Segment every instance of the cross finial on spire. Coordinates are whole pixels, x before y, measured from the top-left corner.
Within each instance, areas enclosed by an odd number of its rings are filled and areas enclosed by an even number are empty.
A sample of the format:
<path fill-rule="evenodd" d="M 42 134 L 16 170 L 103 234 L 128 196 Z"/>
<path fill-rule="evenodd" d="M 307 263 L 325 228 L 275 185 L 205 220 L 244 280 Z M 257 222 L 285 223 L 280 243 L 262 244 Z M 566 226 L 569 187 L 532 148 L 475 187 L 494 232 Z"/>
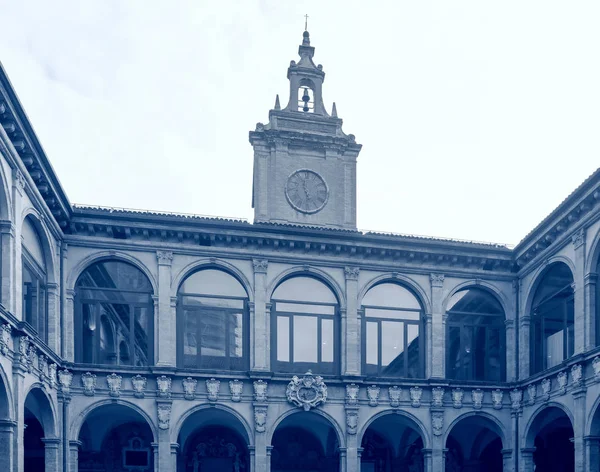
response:
<path fill-rule="evenodd" d="M 308 14 L 306 14 L 304 15 L 305 19 L 305 31 L 307 31 L 307 26 L 308 16 L 309 18 Z"/>

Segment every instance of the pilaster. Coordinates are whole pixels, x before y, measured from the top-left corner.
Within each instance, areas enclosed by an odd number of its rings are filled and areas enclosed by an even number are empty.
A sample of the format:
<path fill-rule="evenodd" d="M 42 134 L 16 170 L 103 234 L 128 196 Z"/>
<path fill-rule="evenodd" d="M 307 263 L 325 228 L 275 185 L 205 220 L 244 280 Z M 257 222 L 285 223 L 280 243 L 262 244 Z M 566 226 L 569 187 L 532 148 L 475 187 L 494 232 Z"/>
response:
<path fill-rule="evenodd" d="M 435 378 L 445 378 L 445 320 L 443 310 L 443 286 L 445 278 L 443 274 L 430 274 L 431 288 L 432 321 L 431 334 L 431 340 L 436 339 L 435 343 L 431 342 L 431 364 L 430 377 Z"/>
<path fill-rule="evenodd" d="M 45 467 L 45 472 L 57 472 L 61 469 L 60 460 L 60 446 L 61 440 L 58 438 L 43 438 L 42 441 L 44 443 Z"/>
<path fill-rule="evenodd" d="M 514 320 L 510 319 L 506 319 L 505 322 L 506 355 L 506 378 L 507 382 L 512 382 L 516 381 L 516 348 L 515 337 Z"/>
<path fill-rule="evenodd" d="M 60 309 L 58 284 L 54 283 L 47 283 L 47 311 L 48 315 L 47 340 L 48 345 L 54 352 L 59 353 L 61 352 L 60 347 L 61 342 L 60 329 Z"/>
<path fill-rule="evenodd" d="M 12 293 L 13 287 L 11 276 L 13 273 L 14 263 L 13 250 L 15 246 L 15 225 L 10 221 L 3 221 L 0 227 L 0 233 L 1 253 L 0 258 L 1 270 L 0 274 L 1 280 L 0 302 L 8 309 L 12 309 L 13 303 Z"/>
<path fill-rule="evenodd" d="M 180 447 L 181 446 L 177 443 L 171 443 L 170 445 L 171 457 L 171 465 L 172 469 L 170 469 L 174 472 L 177 471 L 178 455 Z M 157 452 L 158 447 L 154 448 Z M 156 457 L 155 459 L 155 464 L 156 462 Z"/>
<path fill-rule="evenodd" d="M 600 470 L 600 437 L 594 436 L 584 436 L 585 454 L 585 458 L 588 470 L 593 471 Z"/>
<path fill-rule="evenodd" d="M 585 230 L 582 228 L 572 235 L 572 241 L 574 248 L 575 255 L 574 259 L 575 271 L 573 275 L 574 279 L 574 346 L 574 354 L 584 352 L 590 336 L 588 323 L 586 323 L 584 278 L 585 276 Z"/>
<path fill-rule="evenodd" d="M 268 267 L 268 261 L 264 259 L 253 259 L 254 279 L 254 316 L 251 317 L 251 346 L 254 350 L 251 354 L 251 367 L 253 371 L 268 371 L 270 368 L 270 312 L 267 306 L 266 299 L 266 279 Z"/>
<path fill-rule="evenodd" d="M 67 289 L 65 292 L 65 304 L 63 316 L 64 316 L 63 331 L 64 353 L 66 361 L 74 362 L 75 358 L 74 333 L 75 327 L 74 303 L 75 289 Z"/>
<path fill-rule="evenodd" d="M 157 325 L 156 332 L 161 334 L 156 337 L 156 353 L 155 357 L 157 366 L 176 366 L 176 314 L 173 309 L 171 303 L 171 268 L 174 255 L 171 251 L 157 251 L 158 273 L 158 300 L 155 299 L 155 318 Z"/>
<path fill-rule="evenodd" d="M 575 459 L 575 472 L 587 472 L 592 469 L 586 468 L 586 454 L 584 440 L 587 416 L 586 413 L 586 387 L 579 387 L 572 391 L 574 404 L 573 411 L 573 427 L 574 435 L 573 439 Z"/>
<path fill-rule="evenodd" d="M 17 428 L 17 424 L 15 421 L 7 420 L 0 420 L 0 469 L 4 472 L 9 472 L 13 470 L 13 460 L 14 456 L 13 452 L 14 438 L 15 432 Z"/>
<path fill-rule="evenodd" d="M 533 455 L 535 451 L 535 447 L 531 448 L 523 448 L 521 449 L 520 472 L 534 472 L 534 462 Z"/>
<path fill-rule="evenodd" d="M 344 333 L 344 346 L 342 359 L 344 375 L 360 375 L 361 367 L 361 346 L 359 333 L 360 331 L 360 321 L 358 311 L 358 287 L 359 267 L 345 267 L 344 271 L 345 275 L 346 291 L 346 312 L 343 320 L 342 333 Z"/>
<path fill-rule="evenodd" d="M 529 315 L 525 315 L 520 318 L 519 341 L 519 380 L 523 380 L 530 376 L 530 328 L 531 318 Z"/>
<path fill-rule="evenodd" d="M 78 464 L 78 457 L 79 449 L 83 443 L 77 440 L 70 440 L 69 443 L 69 472 L 78 472 L 79 469 Z"/>
<path fill-rule="evenodd" d="M 514 460 L 513 459 L 512 449 L 503 449 L 501 450 L 503 465 L 503 472 L 515 472 Z"/>
<path fill-rule="evenodd" d="M 598 273 L 590 273 L 585 275 L 584 280 L 584 288 L 585 310 L 586 317 L 588 328 L 585 340 L 585 349 L 588 350 L 600 344 L 598 320 L 597 319 L 597 302 L 600 302 L 596 300 L 597 294 L 597 289 Z"/>

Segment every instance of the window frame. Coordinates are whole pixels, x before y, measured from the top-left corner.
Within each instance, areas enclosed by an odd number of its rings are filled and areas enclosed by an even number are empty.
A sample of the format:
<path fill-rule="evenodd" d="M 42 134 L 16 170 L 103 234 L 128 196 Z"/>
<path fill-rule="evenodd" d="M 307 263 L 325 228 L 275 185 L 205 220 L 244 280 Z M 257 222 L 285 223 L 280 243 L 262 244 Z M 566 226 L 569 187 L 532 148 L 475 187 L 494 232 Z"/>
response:
<path fill-rule="evenodd" d="M 23 321 L 27 322 L 34 330 L 40 339 L 47 343 L 48 339 L 48 305 L 47 276 L 46 272 L 33 257 L 24 245 L 22 245 L 22 255 L 21 259 L 22 263 L 21 274 L 22 298 L 22 309 Z M 34 276 L 37 282 L 37 311 L 35 315 L 35 319 L 28 320 L 28 317 L 34 314 L 29 313 L 31 305 L 26 302 L 26 293 L 23 289 L 25 285 L 24 278 L 25 269 Z M 40 305 L 40 296 L 43 292 L 43 301 Z"/>

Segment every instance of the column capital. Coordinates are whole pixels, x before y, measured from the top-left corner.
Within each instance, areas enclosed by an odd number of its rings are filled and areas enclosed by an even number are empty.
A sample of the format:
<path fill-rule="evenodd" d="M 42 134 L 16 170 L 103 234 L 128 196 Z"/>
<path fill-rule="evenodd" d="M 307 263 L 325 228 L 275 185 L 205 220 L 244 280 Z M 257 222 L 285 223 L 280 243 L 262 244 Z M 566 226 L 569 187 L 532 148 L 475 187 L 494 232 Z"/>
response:
<path fill-rule="evenodd" d="M 361 268 L 357 267 L 346 266 L 344 269 L 345 279 L 348 280 L 358 280 L 360 269 Z"/>
<path fill-rule="evenodd" d="M 175 453 L 176 454 L 180 448 L 180 447 L 179 443 L 171 443 L 170 445 L 171 453 Z"/>
<path fill-rule="evenodd" d="M 267 273 L 268 265 L 268 260 L 266 259 L 254 259 L 252 260 L 253 264 L 254 273 L 262 273 L 266 274 Z"/>
<path fill-rule="evenodd" d="M 82 446 L 83 443 L 81 441 L 77 440 L 70 440 L 69 443 L 70 450 L 77 449 Z"/>
<path fill-rule="evenodd" d="M 514 320 L 512 319 L 505 319 L 504 323 L 506 328 L 509 329 L 515 328 L 514 327 Z"/>
<path fill-rule="evenodd" d="M 430 276 L 431 286 L 434 287 L 439 287 L 439 288 L 443 287 L 445 276 L 442 274 L 435 273 L 431 273 Z"/>
<path fill-rule="evenodd" d="M 592 272 L 585 275 L 584 278 L 585 285 L 594 285 L 597 283 L 598 279 L 598 274 Z"/>
<path fill-rule="evenodd" d="M 583 438 L 586 443 L 590 443 L 599 442 L 600 440 L 600 436 L 587 435 L 589 436 L 584 436 Z"/>
<path fill-rule="evenodd" d="M 534 447 L 530 447 L 526 448 L 521 448 L 521 454 L 524 455 L 532 455 L 536 450 L 536 448 Z"/>
<path fill-rule="evenodd" d="M 502 456 L 504 457 L 508 456 L 512 456 L 513 450 L 511 449 L 502 449 L 501 452 Z"/>
<path fill-rule="evenodd" d="M 41 439 L 44 444 L 46 449 L 57 449 L 59 445 L 61 442 L 60 438 L 43 438 Z"/>
<path fill-rule="evenodd" d="M 171 266 L 172 264 L 173 258 L 174 256 L 172 251 L 164 251 L 158 250 L 160 251 L 156 251 L 156 254 L 159 266 L 163 265 L 164 266 Z"/>
<path fill-rule="evenodd" d="M 583 228 L 581 228 L 573 234 L 571 238 L 572 240 L 573 245 L 576 250 L 580 248 L 585 242 L 585 232 Z"/>
<path fill-rule="evenodd" d="M 266 452 L 267 456 L 271 456 L 272 450 L 273 450 L 273 446 L 271 445 L 267 446 L 266 447 Z"/>

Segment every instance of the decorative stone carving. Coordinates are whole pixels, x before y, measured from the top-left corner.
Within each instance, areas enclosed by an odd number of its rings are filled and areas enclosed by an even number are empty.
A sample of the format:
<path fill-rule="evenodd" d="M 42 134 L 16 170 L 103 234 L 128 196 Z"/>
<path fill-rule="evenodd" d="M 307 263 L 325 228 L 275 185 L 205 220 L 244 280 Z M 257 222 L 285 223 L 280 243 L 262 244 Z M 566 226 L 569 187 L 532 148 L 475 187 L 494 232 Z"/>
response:
<path fill-rule="evenodd" d="M 439 407 L 443 407 L 444 388 L 440 387 L 434 387 L 432 390 L 432 397 L 431 406 L 434 407 L 438 408 Z"/>
<path fill-rule="evenodd" d="M 172 383 L 171 378 L 163 375 L 156 378 L 157 388 L 157 396 L 160 398 L 171 398 L 171 389 Z"/>
<path fill-rule="evenodd" d="M 431 285 L 434 287 L 442 287 L 445 277 L 443 274 L 439 274 L 431 273 L 430 276 Z"/>
<path fill-rule="evenodd" d="M 240 402 L 241 400 L 242 395 L 243 391 L 243 382 L 240 381 L 236 379 L 237 380 L 229 381 L 229 385 L 231 396 L 232 401 L 235 402 Z"/>
<path fill-rule="evenodd" d="M 28 354 L 26 360 L 26 367 L 28 372 L 31 373 L 36 362 L 37 355 L 37 351 L 36 347 L 32 344 L 30 342 L 28 349 Z"/>
<path fill-rule="evenodd" d="M 551 385 L 551 381 L 550 378 L 546 378 L 542 380 L 541 385 L 542 389 L 542 393 L 544 400 L 544 401 L 548 401 L 550 398 Z"/>
<path fill-rule="evenodd" d="M 499 410 L 502 408 L 503 396 L 503 391 L 499 389 L 496 389 L 492 391 L 492 402 L 493 408 Z"/>
<path fill-rule="evenodd" d="M 260 402 L 266 402 L 267 400 L 268 383 L 262 380 L 258 380 L 253 382 L 254 391 L 254 395 L 255 401 Z"/>
<path fill-rule="evenodd" d="M 400 403 L 401 395 L 401 388 L 397 386 L 392 386 L 388 388 L 388 393 L 390 401 L 390 406 L 395 408 L 399 407 Z"/>
<path fill-rule="evenodd" d="M 510 391 L 510 393 L 511 407 L 513 411 L 517 411 L 521 410 L 522 406 L 523 393 L 522 390 L 516 388 Z"/>
<path fill-rule="evenodd" d="M 534 405 L 536 400 L 537 389 L 536 384 L 533 383 L 528 385 L 527 389 L 528 395 L 528 404 L 530 405 Z"/>
<path fill-rule="evenodd" d="M 574 364 L 571 369 L 571 373 L 572 383 L 574 387 L 580 387 L 582 384 L 582 380 L 583 376 L 582 367 L 580 364 Z"/>
<path fill-rule="evenodd" d="M 585 241 L 585 233 L 583 227 L 576 232 L 572 235 L 572 242 L 575 249 L 579 248 Z"/>
<path fill-rule="evenodd" d="M 593 358 L 592 365 L 596 379 L 600 379 L 600 356 L 596 356 L 594 359 Z"/>
<path fill-rule="evenodd" d="M 372 406 L 377 406 L 378 404 L 378 399 L 380 391 L 379 387 L 375 385 L 372 385 L 367 387 L 367 396 L 369 401 L 369 405 Z"/>
<path fill-rule="evenodd" d="M 157 259 L 159 264 L 164 265 L 171 265 L 173 260 L 173 252 L 169 251 L 157 251 L 156 256 L 157 254 Z"/>
<path fill-rule="evenodd" d="M 439 436 L 442 434 L 443 428 L 444 419 L 444 415 L 442 411 L 435 411 L 431 413 L 432 426 L 433 432 L 435 436 Z"/>
<path fill-rule="evenodd" d="M 346 279 L 353 280 L 357 280 L 359 275 L 360 269 L 357 267 L 345 267 L 344 271 Z"/>
<path fill-rule="evenodd" d="M 220 387 L 220 380 L 219 380 L 212 378 L 206 380 L 206 385 L 208 396 L 208 400 L 214 402 L 218 400 L 219 393 Z"/>
<path fill-rule="evenodd" d="M 9 351 L 9 346 L 11 338 L 11 327 L 8 323 L 4 323 L 0 329 L 0 351 L 3 355 L 7 355 Z"/>
<path fill-rule="evenodd" d="M 84 391 L 85 396 L 94 396 L 95 392 L 96 382 L 96 375 L 88 372 L 81 376 L 81 380 Z"/>
<path fill-rule="evenodd" d="M 358 426 L 358 411 L 356 408 L 346 409 L 346 419 L 347 433 L 351 435 L 356 435 Z"/>
<path fill-rule="evenodd" d="M 352 384 L 346 385 L 346 404 L 349 405 L 355 405 L 359 402 L 358 401 L 359 386 L 353 383 Z"/>
<path fill-rule="evenodd" d="M 262 259 L 253 259 L 253 263 L 254 271 L 257 273 L 266 273 L 268 268 L 268 260 Z"/>
<path fill-rule="evenodd" d="M 39 378 L 42 382 L 47 379 L 48 375 L 48 358 L 43 354 L 41 354 L 38 358 L 38 362 Z"/>
<path fill-rule="evenodd" d="M 267 405 L 263 405 L 259 406 L 254 406 L 255 431 L 260 433 L 264 433 L 266 429 L 267 409 Z"/>
<path fill-rule="evenodd" d="M 557 380 L 560 394 L 565 394 L 567 390 L 568 377 L 566 371 L 562 371 L 557 374 Z"/>
<path fill-rule="evenodd" d="M 321 376 L 314 376 L 310 370 L 303 377 L 293 376 L 286 389 L 286 396 L 289 402 L 303 408 L 306 412 L 327 400 L 327 388 Z"/>
<path fill-rule="evenodd" d="M 23 194 L 23 191 L 26 185 L 26 180 L 23 174 L 20 170 L 17 169 L 15 176 L 17 187 L 18 188 L 21 195 Z"/>
<path fill-rule="evenodd" d="M 157 412 L 158 416 L 159 424 L 158 423 L 160 429 L 165 430 L 169 428 L 172 404 L 168 402 L 161 402 L 157 404 Z"/>
<path fill-rule="evenodd" d="M 135 398 L 144 398 L 145 394 L 145 390 L 147 385 L 147 379 L 139 374 L 131 378 L 132 384 Z"/>
<path fill-rule="evenodd" d="M 65 395 L 70 395 L 70 388 L 72 384 L 73 377 L 72 373 L 65 369 L 58 372 L 58 378 L 62 393 Z"/>
<path fill-rule="evenodd" d="M 28 336 L 24 335 L 25 336 L 19 336 L 19 341 L 18 346 L 20 358 L 21 365 L 25 367 L 27 366 L 27 361 L 29 345 L 29 340 Z"/>
<path fill-rule="evenodd" d="M 471 393 L 471 397 L 474 409 L 481 409 L 483 400 L 484 394 L 483 390 L 479 389 L 473 389 Z"/>
<path fill-rule="evenodd" d="M 197 380 L 190 377 L 188 377 L 182 380 L 182 384 L 184 393 L 184 398 L 187 400 L 194 400 L 197 386 Z"/>
<path fill-rule="evenodd" d="M 419 408 L 421 405 L 422 389 L 417 386 L 413 386 L 415 387 L 411 387 L 410 392 L 411 405 L 415 408 Z"/>
<path fill-rule="evenodd" d="M 53 388 L 56 386 L 57 382 L 57 364 L 53 363 L 48 366 L 48 378 L 50 386 Z"/>
<path fill-rule="evenodd" d="M 463 408 L 462 407 L 462 406 L 464 394 L 463 390 L 460 388 L 456 388 L 452 390 L 452 397 L 453 407 L 457 409 Z"/>
<path fill-rule="evenodd" d="M 107 383 L 109 390 L 109 395 L 112 397 L 119 397 L 121 393 L 122 381 L 122 377 L 116 374 L 117 373 L 113 373 L 107 376 Z"/>

